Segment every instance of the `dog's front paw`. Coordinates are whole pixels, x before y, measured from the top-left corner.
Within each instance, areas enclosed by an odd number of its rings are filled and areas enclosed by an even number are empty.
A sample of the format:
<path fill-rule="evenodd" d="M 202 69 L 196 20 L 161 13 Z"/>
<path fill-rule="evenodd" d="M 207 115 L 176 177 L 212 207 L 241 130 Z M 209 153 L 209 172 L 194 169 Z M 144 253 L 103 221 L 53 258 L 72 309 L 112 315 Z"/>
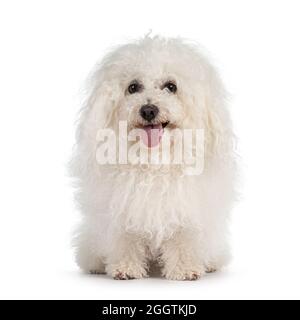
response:
<path fill-rule="evenodd" d="M 171 270 L 167 270 L 166 267 L 163 271 L 163 275 L 166 279 L 171 280 L 190 280 L 188 281 L 196 280 L 200 279 L 205 273 L 205 268 L 201 266 L 195 267 L 194 268 L 188 267 L 177 266 Z"/>
<path fill-rule="evenodd" d="M 121 266 L 108 266 L 107 271 L 107 273 L 111 275 L 115 280 L 122 280 L 141 279 L 147 277 L 147 272 L 145 268 L 141 266 L 133 265 L 123 265 Z"/>
<path fill-rule="evenodd" d="M 219 269 L 218 265 L 215 263 L 208 263 L 205 267 L 205 272 L 208 273 L 213 273 L 218 271 Z"/>
<path fill-rule="evenodd" d="M 117 280 L 129 280 L 134 279 L 136 278 L 127 273 L 120 271 L 116 271 L 116 272 L 113 276 L 114 279 Z"/>
<path fill-rule="evenodd" d="M 206 267 L 206 273 L 213 273 L 218 271 L 222 269 L 223 266 L 227 264 L 229 259 L 225 257 L 226 258 L 219 258 L 217 261 L 216 259 L 208 262 L 205 267 Z"/>
<path fill-rule="evenodd" d="M 218 270 L 217 266 L 213 265 L 209 265 L 207 266 L 206 267 L 206 271 L 205 269 L 206 273 L 213 273 L 218 271 Z"/>

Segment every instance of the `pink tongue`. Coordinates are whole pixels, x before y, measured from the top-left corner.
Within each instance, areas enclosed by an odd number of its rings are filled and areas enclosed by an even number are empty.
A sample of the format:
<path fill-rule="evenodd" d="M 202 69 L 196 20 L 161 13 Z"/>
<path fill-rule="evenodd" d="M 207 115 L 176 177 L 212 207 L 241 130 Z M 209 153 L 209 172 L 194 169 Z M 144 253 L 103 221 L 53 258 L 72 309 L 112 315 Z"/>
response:
<path fill-rule="evenodd" d="M 163 134 L 163 129 L 161 124 L 157 124 L 159 125 L 152 125 L 144 126 L 143 129 L 146 133 L 147 134 L 142 134 L 142 140 L 144 144 L 148 147 L 154 147 L 158 145 L 160 141 Z"/>

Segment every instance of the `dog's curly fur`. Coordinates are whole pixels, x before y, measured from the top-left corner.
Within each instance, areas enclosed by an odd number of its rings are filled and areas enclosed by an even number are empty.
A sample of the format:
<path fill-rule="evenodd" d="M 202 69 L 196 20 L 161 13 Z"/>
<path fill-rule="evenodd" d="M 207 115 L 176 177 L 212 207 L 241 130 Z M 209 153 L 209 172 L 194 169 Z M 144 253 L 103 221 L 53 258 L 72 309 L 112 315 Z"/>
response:
<path fill-rule="evenodd" d="M 180 39 L 170 39 L 146 36 L 141 40 L 121 46 L 106 56 L 93 72 L 89 85 L 88 99 L 80 114 L 75 152 L 71 162 L 72 175 L 77 178 L 77 187 L 76 200 L 83 215 L 82 222 L 74 239 L 77 263 L 84 271 L 94 273 L 107 273 L 116 279 L 142 278 L 147 276 L 150 261 L 158 261 L 163 275 L 168 279 L 181 280 L 196 280 L 206 272 L 215 271 L 228 262 L 229 254 L 227 234 L 229 212 L 234 199 L 234 179 L 235 175 L 234 138 L 223 86 L 215 70 L 206 57 L 194 45 Z M 130 127 L 134 127 L 143 122 L 138 109 L 149 100 L 159 106 L 159 121 L 167 121 L 177 128 L 204 129 L 205 139 L 205 155 L 204 170 L 201 175 L 185 175 L 183 166 L 171 167 L 163 172 L 150 165 L 146 168 L 136 165 L 98 165 L 95 158 L 97 143 L 95 138 L 98 130 L 102 128 L 116 128 L 119 120 L 127 120 Z M 133 79 L 138 79 L 143 82 L 144 91 L 134 95 L 128 95 L 125 90 Z M 169 79 L 176 81 L 178 92 L 172 95 L 160 88 L 161 83 Z"/>

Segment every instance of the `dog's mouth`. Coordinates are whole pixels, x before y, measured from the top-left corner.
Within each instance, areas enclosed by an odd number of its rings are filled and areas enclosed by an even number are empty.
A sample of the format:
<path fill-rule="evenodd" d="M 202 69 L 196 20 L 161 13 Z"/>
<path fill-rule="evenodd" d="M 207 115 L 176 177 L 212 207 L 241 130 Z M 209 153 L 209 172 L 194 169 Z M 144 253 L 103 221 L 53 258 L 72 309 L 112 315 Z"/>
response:
<path fill-rule="evenodd" d="M 164 130 L 169 124 L 169 122 L 164 122 L 162 123 L 152 124 L 140 126 L 140 128 L 144 131 L 142 135 L 141 134 L 141 138 L 144 144 L 149 148 L 151 148 L 157 146 L 160 142 L 163 135 Z"/>

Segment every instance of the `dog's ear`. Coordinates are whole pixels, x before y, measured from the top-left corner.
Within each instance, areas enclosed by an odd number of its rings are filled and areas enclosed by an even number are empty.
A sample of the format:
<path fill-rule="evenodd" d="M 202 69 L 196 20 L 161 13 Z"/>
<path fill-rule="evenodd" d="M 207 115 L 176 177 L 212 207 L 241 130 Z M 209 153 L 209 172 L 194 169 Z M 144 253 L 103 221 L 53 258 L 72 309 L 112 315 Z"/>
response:
<path fill-rule="evenodd" d="M 108 71 L 107 71 L 101 69 L 93 73 L 93 74 L 88 82 L 88 85 L 86 101 L 80 113 L 77 136 L 78 139 L 82 139 L 86 135 L 91 134 L 95 136 L 97 130 L 112 127 L 114 124 L 114 118 L 116 117 L 117 107 L 120 96 L 120 89 L 117 82 L 109 76 Z"/>
<path fill-rule="evenodd" d="M 203 116 L 202 116 L 205 132 L 204 131 L 205 141 L 205 153 L 209 156 L 226 156 L 227 153 L 230 152 L 234 142 L 234 138 L 231 121 L 227 107 L 226 98 L 227 96 L 222 83 L 215 72 L 212 72 L 206 85 L 204 97 L 203 109 Z"/>
<path fill-rule="evenodd" d="M 87 83 L 86 97 L 82 108 L 79 113 L 79 117 L 77 122 L 76 141 L 72 158 L 69 164 L 71 176 L 82 177 L 82 179 L 88 179 L 94 172 L 91 167 L 97 168 L 95 158 L 97 142 L 97 134 L 99 129 L 110 128 L 118 121 L 115 122 L 118 103 L 121 94 L 118 82 L 111 77 L 107 71 L 100 68 L 91 74 L 92 75 Z"/>

